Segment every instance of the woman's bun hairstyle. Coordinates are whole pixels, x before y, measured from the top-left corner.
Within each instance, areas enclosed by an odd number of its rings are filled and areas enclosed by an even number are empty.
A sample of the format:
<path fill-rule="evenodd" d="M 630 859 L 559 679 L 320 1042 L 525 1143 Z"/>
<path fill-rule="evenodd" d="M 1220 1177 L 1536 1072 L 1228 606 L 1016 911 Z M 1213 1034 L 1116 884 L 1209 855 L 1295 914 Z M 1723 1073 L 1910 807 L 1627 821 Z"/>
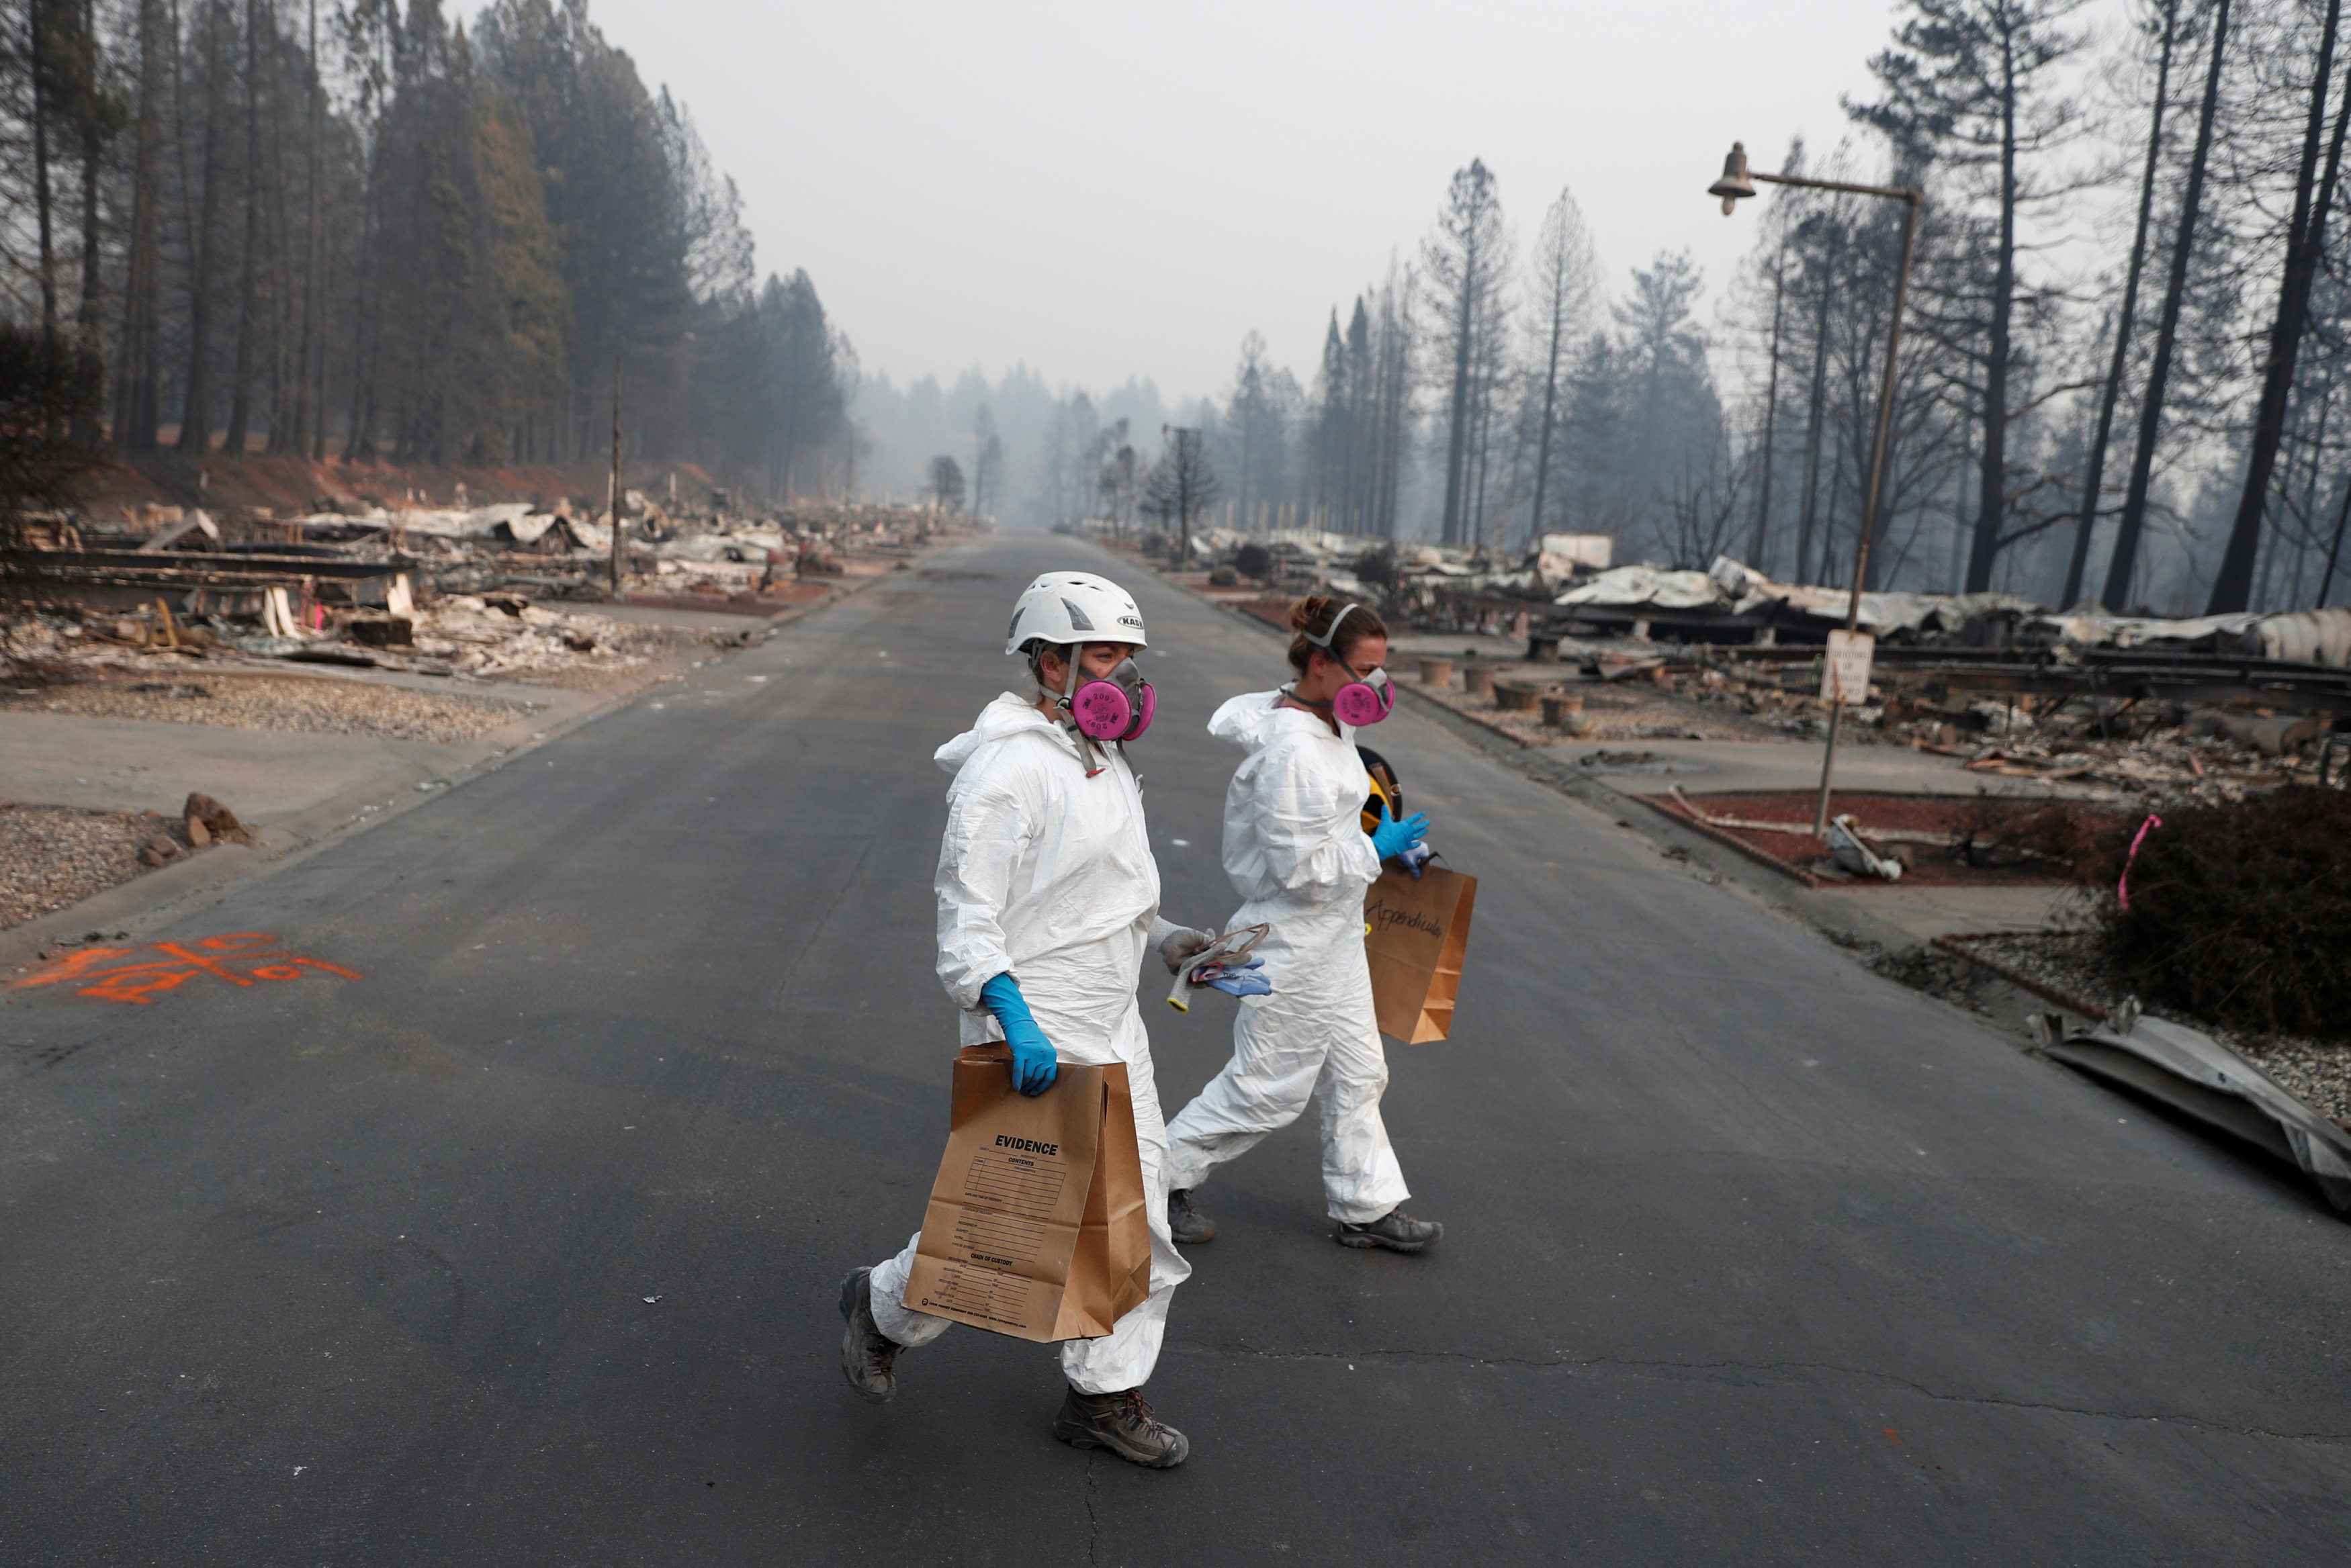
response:
<path fill-rule="evenodd" d="M 1312 653 L 1323 650 L 1317 639 L 1330 639 L 1332 624 L 1347 607 L 1348 602 L 1328 595 L 1309 595 L 1292 603 L 1288 618 L 1294 636 L 1288 652 L 1289 662 L 1301 677 L 1309 670 Z M 1358 603 L 1339 628 L 1338 639 L 1329 650 L 1345 663 L 1357 642 L 1373 638 L 1386 639 L 1389 634 L 1384 622 L 1371 607 Z"/>

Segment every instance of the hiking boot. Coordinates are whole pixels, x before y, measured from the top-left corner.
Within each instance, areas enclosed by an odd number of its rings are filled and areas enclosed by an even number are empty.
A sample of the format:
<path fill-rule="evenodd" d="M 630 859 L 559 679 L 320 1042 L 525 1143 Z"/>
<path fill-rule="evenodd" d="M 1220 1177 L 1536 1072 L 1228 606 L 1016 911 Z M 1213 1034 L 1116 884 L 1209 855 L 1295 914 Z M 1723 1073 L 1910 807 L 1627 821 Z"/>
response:
<path fill-rule="evenodd" d="M 871 1312 L 870 1267 L 853 1270 L 841 1282 L 840 1309 L 847 1324 L 842 1341 L 842 1366 L 845 1376 L 860 1397 L 875 1404 L 891 1400 L 898 1390 L 893 1364 L 901 1347 L 881 1333 Z"/>
<path fill-rule="evenodd" d="M 1138 1388 L 1095 1396 L 1071 1387 L 1051 1428 L 1054 1438 L 1080 1448 L 1102 1448 L 1144 1468 L 1165 1469 L 1182 1464 L 1188 1455 L 1188 1438 L 1155 1417 Z"/>
<path fill-rule="evenodd" d="M 1413 1220 L 1398 1208 L 1380 1219 L 1361 1225 L 1342 1221 L 1334 1238 L 1342 1246 L 1357 1249 L 1383 1248 L 1402 1253 L 1417 1253 L 1442 1237 L 1443 1228 L 1440 1223 Z"/>
<path fill-rule="evenodd" d="M 1207 1243 L 1216 1236 L 1217 1230 L 1216 1222 L 1197 1210 L 1192 1203 L 1189 1189 L 1172 1189 L 1168 1196 L 1167 1216 L 1170 1232 L 1175 1241 L 1186 1245 Z"/>

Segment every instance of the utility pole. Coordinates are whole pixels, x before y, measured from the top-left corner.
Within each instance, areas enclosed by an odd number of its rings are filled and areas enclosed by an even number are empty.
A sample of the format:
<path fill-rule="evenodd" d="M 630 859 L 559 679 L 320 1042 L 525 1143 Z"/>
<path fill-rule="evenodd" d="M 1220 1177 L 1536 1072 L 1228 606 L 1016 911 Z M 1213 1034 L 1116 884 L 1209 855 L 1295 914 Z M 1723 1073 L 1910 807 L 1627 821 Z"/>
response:
<path fill-rule="evenodd" d="M 610 572 L 611 597 L 617 601 L 622 594 L 624 545 L 621 510 L 622 454 L 620 402 L 620 360 L 616 355 L 613 377 L 611 440 L 611 462 L 609 486 L 609 514 L 611 533 Z"/>

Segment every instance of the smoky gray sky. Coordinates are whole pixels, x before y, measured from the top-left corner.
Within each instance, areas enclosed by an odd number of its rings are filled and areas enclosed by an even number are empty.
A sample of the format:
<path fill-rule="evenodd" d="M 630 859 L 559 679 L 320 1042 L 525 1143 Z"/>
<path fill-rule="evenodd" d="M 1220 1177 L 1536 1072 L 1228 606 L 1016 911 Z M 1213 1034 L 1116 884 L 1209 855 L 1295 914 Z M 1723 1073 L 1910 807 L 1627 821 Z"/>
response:
<path fill-rule="evenodd" d="M 665 82 L 688 103 L 716 163 L 738 181 L 763 271 L 806 266 L 868 369 L 905 380 L 1027 363 L 1051 382 L 1103 389 L 1140 375 L 1171 397 L 1223 391 L 1245 331 L 1262 331 L 1276 359 L 1310 381 L 1327 313 L 1416 247 L 1431 224 L 1451 171 L 1477 155 L 1493 170 L 1521 245 L 1561 186 L 1573 190 L 1594 237 L 1609 290 L 1658 249 L 1690 248 L 1717 292 L 1754 234 L 1751 210 L 1726 220 L 1704 192 L 1734 137 L 1771 169 L 1796 132 L 1823 152 L 1848 130 L 1837 95 L 1868 90 L 1864 61 L 1888 37 L 1887 0 L 1813 0 L 1802 6 L 1697 1 L 1287 1 L 1119 6 L 1050 3 L 804 5 L 593 0 L 591 14 L 653 86 Z"/>

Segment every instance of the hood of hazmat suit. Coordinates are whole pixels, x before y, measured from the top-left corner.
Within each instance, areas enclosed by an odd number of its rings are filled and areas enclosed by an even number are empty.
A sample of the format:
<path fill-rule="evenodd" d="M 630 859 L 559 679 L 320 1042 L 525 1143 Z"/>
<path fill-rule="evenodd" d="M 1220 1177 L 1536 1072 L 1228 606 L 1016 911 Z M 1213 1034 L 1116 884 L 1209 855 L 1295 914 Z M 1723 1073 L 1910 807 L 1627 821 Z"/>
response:
<path fill-rule="evenodd" d="M 1013 973 L 1040 1027 L 1064 1061 L 1099 1064 L 1134 1057 L 1147 1047 L 1135 998 L 1138 966 L 1158 912 L 1159 879 L 1148 842 L 1139 780 L 1117 745 L 1081 753 L 1075 737 L 1020 697 L 1006 691 L 983 709 L 973 728 L 940 747 L 934 760 L 955 777 L 947 794 L 948 820 L 935 876 L 938 976 L 962 1014 L 962 1041 L 968 1044 L 1001 1038 L 1001 1029 L 980 1003 L 980 990 L 997 973 Z"/>

